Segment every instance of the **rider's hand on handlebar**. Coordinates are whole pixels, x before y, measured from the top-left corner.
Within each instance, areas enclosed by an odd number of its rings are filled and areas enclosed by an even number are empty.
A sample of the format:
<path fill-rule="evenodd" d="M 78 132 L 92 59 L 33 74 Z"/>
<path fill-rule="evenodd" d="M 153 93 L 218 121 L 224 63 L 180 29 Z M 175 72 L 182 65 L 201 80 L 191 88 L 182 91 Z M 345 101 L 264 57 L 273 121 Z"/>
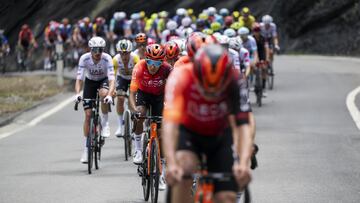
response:
<path fill-rule="evenodd" d="M 112 104 L 113 102 L 113 98 L 109 95 L 107 95 L 104 99 L 104 103 L 108 104 Z"/>
<path fill-rule="evenodd" d="M 78 103 L 82 100 L 82 98 L 81 94 L 76 94 L 74 98 L 74 100 L 77 104 Z"/>

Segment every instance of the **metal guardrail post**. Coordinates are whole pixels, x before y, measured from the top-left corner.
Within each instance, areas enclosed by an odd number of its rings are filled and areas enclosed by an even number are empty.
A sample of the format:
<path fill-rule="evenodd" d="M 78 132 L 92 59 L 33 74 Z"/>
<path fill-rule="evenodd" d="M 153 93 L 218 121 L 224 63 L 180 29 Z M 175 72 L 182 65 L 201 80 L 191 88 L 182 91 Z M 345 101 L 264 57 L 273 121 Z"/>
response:
<path fill-rule="evenodd" d="M 61 87 L 64 85 L 63 68 L 64 69 L 63 50 L 63 44 L 61 43 L 57 43 L 55 48 L 56 56 L 56 66 L 57 84 L 60 88 Z"/>

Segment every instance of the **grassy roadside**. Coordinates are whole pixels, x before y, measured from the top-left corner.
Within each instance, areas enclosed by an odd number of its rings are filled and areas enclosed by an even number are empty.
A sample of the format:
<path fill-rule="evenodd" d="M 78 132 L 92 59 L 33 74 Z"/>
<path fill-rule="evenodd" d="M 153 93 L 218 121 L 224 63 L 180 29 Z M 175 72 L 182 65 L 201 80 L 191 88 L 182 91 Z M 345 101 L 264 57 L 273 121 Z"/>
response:
<path fill-rule="evenodd" d="M 57 87 L 56 76 L 11 76 L 7 77 L 0 77 L 0 118 L 11 114 L 28 108 L 32 106 L 38 102 L 46 98 L 65 91 L 66 89 L 66 85 L 62 88 Z"/>

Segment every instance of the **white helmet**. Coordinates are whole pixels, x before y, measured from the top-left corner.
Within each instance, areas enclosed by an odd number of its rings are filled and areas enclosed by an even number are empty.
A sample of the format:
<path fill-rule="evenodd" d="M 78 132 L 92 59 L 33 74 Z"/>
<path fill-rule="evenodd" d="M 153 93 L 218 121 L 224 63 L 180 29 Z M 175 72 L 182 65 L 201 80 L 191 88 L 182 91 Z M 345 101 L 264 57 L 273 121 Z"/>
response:
<path fill-rule="evenodd" d="M 167 22 L 166 27 L 168 30 L 173 30 L 177 29 L 178 26 L 176 22 L 171 20 Z"/>
<path fill-rule="evenodd" d="M 224 35 L 218 35 L 217 40 L 220 45 L 228 45 L 229 44 L 229 40 L 230 40 L 228 36 Z"/>
<path fill-rule="evenodd" d="M 116 45 L 116 50 L 119 52 L 131 52 L 133 49 L 132 43 L 131 41 L 126 39 L 123 39 L 119 41 Z"/>
<path fill-rule="evenodd" d="M 140 13 L 134 13 L 132 14 L 131 14 L 130 18 L 133 20 L 139 20 L 140 18 Z"/>
<path fill-rule="evenodd" d="M 115 20 L 118 21 L 122 20 L 126 18 L 126 13 L 124 12 L 115 12 L 113 17 L 114 17 Z"/>
<path fill-rule="evenodd" d="M 178 8 L 176 11 L 176 15 L 181 16 L 185 16 L 187 12 L 184 8 Z"/>
<path fill-rule="evenodd" d="M 238 31 L 238 34 L 241 35 L 248 35 L 250 33 L 249 29 L 245 27 L 241 27 Z"/>
<path fill-rule="evenodd" d="M 265 24 L 269 24 L 273 22 L 273 18 L 269 15 L 266 15 L 262 17 L 262 22 Z"/>
<path fill-rule="evenodd" d="M 104 48 L 106 47 L 106 43 L 104 39 L 100 37 L 96 36 L 97 37 L 93 37 L 89 40 L 88 45 L 91 48 L 99 47 L 100 48 Z"/>
<path fill-rule="evenodd" d="M 186 17 L 184 18 L 183 18 L 181 22 L 182 26 L 187 27 L 189 27 L 191 25 L 192 21 L 190 17 Z"/>
<path fill-rule="evenodd" d="M 236 35 L 236 31 L 234 29 L 230 28 L 229 28 L 225 30 L 223 34 L 229 37 L 230 38 L 237 36 Z"/>
<path fill-rule="evenodd" d="M 229 48 L 239 51 L 242 47 L 242 41 L 240 37 L 232 37 L 231 39 L 230 37 L 229 44 Z"/>
<path fill-rule="evenodd" d="M 213 16 L 217 13 L 217 9 L 214 7 L 210 7 L 207 9 L 208 15 Z"/>
<path fill-rule="evenodd" d="M 229 14 L 229 10 L 226 8 L 222 8 L 219 10 L 219 14 L 222 16 L 228 16 Z"/>
<path fill-rule="evenodd" d="M 186 38 L 190 36 L 191 32 L 192 34 L 194 30 L 190 27 L 186 28 L 182 31 L 182 37 Z"/>

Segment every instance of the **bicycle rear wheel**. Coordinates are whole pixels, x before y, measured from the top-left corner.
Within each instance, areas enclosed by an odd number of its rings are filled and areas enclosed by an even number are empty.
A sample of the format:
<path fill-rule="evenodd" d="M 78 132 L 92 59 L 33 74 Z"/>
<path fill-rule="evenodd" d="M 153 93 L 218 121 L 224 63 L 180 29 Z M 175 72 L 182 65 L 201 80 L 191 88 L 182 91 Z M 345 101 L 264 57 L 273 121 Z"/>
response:
<path fill-rule="evenodd" d="M 150 157 L 150 179 L 151 197 L 151 202 L 153 203 L 157 203 L 158 199 L 158 193 L 160 173 L 159 168 L 160 163 L 159 156 L 159 147 L 157 141 L 154 140 L 152 143 Z"/>
<path fill-rule="evenodd" d="M 130 158 L 132 151 L 132 146 L 131 129 L 131 115 L 130 111 L 125 111 L 124 118 L 125 123 L 124 126 L 124 137 L 126 137 L 125 143 L 127 147 L 125 153 L 127 153 L 127 157 L 128 155 Z"/>
<path fill-rule="evenodd" d="M 141 165 L 141 169 L 142 183 L 144 200 L 147 201 L 148 201 L 150 193 L 150 178 L 148 174 L 148 154 L 147 152 L 148 138 L 147 134 L 145 134 L 143 140 L 143 161 Z"/>
<path fill-rule="evenodd" d="M 259 107 L 263 106 L 262 105 L 262 92 L 263 94 L 262 85 L 263 87 L 262 82 L 261 71 L 260 67 L 258 67 L 255 74 L 255 86 L 256 102 Z"/>

